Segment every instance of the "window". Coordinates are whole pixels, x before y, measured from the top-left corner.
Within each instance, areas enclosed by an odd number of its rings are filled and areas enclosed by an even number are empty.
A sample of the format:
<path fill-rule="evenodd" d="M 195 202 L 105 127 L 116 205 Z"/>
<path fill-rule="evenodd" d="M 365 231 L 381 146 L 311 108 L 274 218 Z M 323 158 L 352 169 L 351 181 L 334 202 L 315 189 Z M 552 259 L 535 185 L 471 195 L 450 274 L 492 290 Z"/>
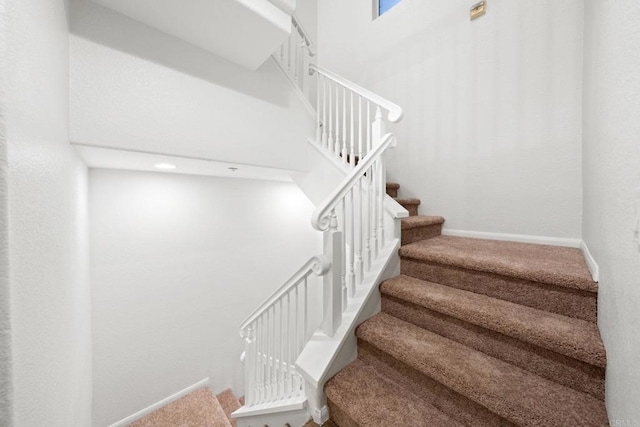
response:
<path fill-rule="evenodd" d="M 401 1 L 402 0 L 374 0 L 375 12 L 375 17 L 378 17 L 382 15 Z"/>

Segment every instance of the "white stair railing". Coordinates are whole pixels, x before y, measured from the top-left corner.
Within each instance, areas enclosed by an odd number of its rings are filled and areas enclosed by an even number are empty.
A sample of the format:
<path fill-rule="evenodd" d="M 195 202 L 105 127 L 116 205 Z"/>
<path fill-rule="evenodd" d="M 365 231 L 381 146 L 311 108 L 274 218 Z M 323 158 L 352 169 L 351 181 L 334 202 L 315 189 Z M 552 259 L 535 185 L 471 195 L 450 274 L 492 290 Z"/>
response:
<path fill-rule="evenodd" d="M 307 33 L 294 15 L 292 18 L 292 25 L 290 35 L 283 45 L 272 55 L 280 67 L 287 76 L 303 93 L 308 99 L 310 95 L 309 90 L 309 75 L 308 71 L 311 58 L 315 56 L 315 53 L 311 39 Z"/>
<path fill-rule="evenodd" d="M 306 397 L 303 378 L 297 371 L 295 363 L 309 341 L 308 309 L 311 302 L 308 279 L 312 273 L 322 277 L 322 308 L 320 332 L 333 338 L 342 322 L 343 313 L 354 298 L 367 273 L 381 263 L 376 263 L 388 239 L 384 221 L 385 177 L 384 153 L 397 144 L 394 134 L 385 134 L 385 122 L 399 122 L 402 117 L 402 109 L 397 105 L 343 78 L 308 61 L 313 54 L 311 41 L 294 17 L 292 34 L 274 57 L 283 70 L 308 97 L 309 81 L 315 77 L 316 99 L 316 142 L 320 148 L 349 167 L 349 173 L 324 202 L 318 206 L 312 217 L 312 226 L 323 233 L 324 247 L 323 254 L 312 258 L 241 324 L 240 335 L 245 341 L 245 407 L 238 412 L 251 413 L 251 408 L 259 407 L 260 414 L 268 407 L 278 407 Z"/>
<path fill-rule="evenodd" d="M 310 73 L 317 73 L 316 86 L 316 141 L 324 147 L 334 156 L 352 167 L 374 147 L 375 137 L 372 132 L 379 131 L 378 139 L 384 133 L 384 125 L 383 112 L 387 112 L 387 120 L 393 123 L 401 121 L 403 113 L 401 107 L 358 85 L 314 64 L 309 64 Z"/>
<path fill-rule="evenodd" d="M 245 367 L 245 406 L 254 406 L 269 402 L 275 402 L 300 397 L 303 393 L 303 382 L 295 367 L 295 361 L 308 341 L 309 336 L 308 323 L 309 290 L 308 278 L 312 273 L 321 276 L 329 272 L 330 262 L 322 256 L 316 256 L 307 261 L 295 274 L 243 322 L 240 328 L 240 336 L 245 339 L 244 363 Z"/>
<path fill-rule="evenodd" d="M 312 217 L 312 226 L 316 229 L 325 232 L 325 240 L 336 233 L 343 238 L 339 243 L 340 247 L 329 254 L 325 251 L 325 256 L 331 256 L 332 263 L 338 263 L 342 268 L 340 279 L 340 293 L 344 310 L 356 293 L 358 286 L 362 284 L 365 274 L 371 271 L 371 267 L 386 243 L 386 234 L 384 218 L 385 174 L 383 155 L 386 150 L 395 146 L 396 140 L 393 134 L 380 135 L 374 129 L 374 147 L 353 169 L 338 188 L 322 203 L 316 209 Z M 327 332 L 331 328 L 322 328 Z"/>

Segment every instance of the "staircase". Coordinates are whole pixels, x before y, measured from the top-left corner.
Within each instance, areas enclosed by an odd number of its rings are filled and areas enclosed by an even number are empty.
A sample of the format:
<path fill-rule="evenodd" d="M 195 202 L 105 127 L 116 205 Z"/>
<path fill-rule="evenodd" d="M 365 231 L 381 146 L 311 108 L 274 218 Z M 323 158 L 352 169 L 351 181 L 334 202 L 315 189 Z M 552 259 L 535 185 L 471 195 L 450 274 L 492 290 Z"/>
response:
<path fill-rule="evenodd" d="M 401 274 L 381 283 L 382 311 L 356 328 L 358 358 L 327 382 L 325 388 L 331 420 L 341 427 L 364 426 L 608 426 L 604 399 L 605 352 L 596 323 L 597 284 L 592 280 L 579 249 L 445 236 L 440 234 L 444 218 L 418 215 L 419 199 L 397 199 L 399 184 L 387 184 L 387 192 L 410 212 L 410 217 L 402 219 Z"/>

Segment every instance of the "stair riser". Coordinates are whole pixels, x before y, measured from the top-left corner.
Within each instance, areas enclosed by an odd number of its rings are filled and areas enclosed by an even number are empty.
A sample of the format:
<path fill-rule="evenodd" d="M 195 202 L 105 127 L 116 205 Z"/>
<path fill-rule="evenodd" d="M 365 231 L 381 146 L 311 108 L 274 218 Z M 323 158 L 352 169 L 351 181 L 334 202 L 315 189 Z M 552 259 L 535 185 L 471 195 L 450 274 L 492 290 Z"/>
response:
<path fill-rule="evenodd" d="M 528 371 L 576 390 L 590 394 L 595 397 L 604 400 L 604 369 L 600 368 L 501 334 L 428 309 L 387 296 L 383 294 L 382 305 L 382 311 L 401 319 L 494 357 L 505 361 Z"/>
<path fill-rule="evenodd" d="M 515 426 L 512 423 L 436 381 L 426 376 L 366 342 L 358 339 L 358 358 L 372 366 L 379 372 L 397 382 L 417 396 L 429 403 L 452 418 L 466 425 L 473 426 L 485 426 L 489 427 L 500 426 Z M 341 423 L 337 422 L 341 427 Z"/>
<path fill-rule="evenodd" d="M 402 230 L 401 233 L 401 244 L 404 245 L 409 244 L 414 242 L 431 238 L 436 237 L 441 235 L 442 228 L 442 224 L 434 224 L 432 225 Z"/>
<path fill-rule="evenodd" d="M 341 410 L 339 406 L 334 403 L 331 399 L 327 399 L 327 404 L 329 409 L 330 419 L 332 421 L 337 425 L 341 427 L 360 427 L 357 423 Z"/>
<path fill-rule="evenodd" d="M 413 205 L 400 204 L 409 212 L 409 216 L 417 216 L 418 214 L 418 205 Z"/>
<path fill-rule="evenodd" d="M 423 262 L 408 258 L 402 258 L 401 265 L 401 273 L 416 278 L 477 293 L 547 311 L 596 323 L 596 316 L 597 294 L 590 292 L 543 284 L 515 278 L 427 262 Z"/>
<path fill-rule="evenodd" d="M 397 198 L 398 196 L 398 189 L 394 188 L 386 188 L 386 194 L 393 198 Z"/>

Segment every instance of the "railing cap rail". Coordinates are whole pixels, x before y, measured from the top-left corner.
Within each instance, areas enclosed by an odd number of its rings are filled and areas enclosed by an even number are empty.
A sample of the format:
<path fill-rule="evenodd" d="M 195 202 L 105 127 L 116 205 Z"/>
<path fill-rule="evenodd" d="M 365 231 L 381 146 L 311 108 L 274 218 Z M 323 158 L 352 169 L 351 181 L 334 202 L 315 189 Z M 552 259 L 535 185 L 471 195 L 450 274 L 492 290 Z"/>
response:
<path fill-rule="evenodd" d="M 263 313 L 283 296 L 292 288 L 313 273 L 318 276 L 323 276 L 328 272 L 331 265 L 330 261 L 323 255 L 320 254 L 312 257 L 295 273 L 273 294 L 269 297 L 243 321 L 240 327 L 241 336 L 243 337 L 245 329 L 259 317 Z"/>
<path fill-rule="evenodd" d="M 309 65 L 310 73 L 317 72 L 342 85 L 357 94 L 367 99 L 388 112 L 388 120 L 393 123 L 399 122 L 403 116 L 403 111 L 400 106 L 351 81 L 344 78 L 313 63 Z"/>

